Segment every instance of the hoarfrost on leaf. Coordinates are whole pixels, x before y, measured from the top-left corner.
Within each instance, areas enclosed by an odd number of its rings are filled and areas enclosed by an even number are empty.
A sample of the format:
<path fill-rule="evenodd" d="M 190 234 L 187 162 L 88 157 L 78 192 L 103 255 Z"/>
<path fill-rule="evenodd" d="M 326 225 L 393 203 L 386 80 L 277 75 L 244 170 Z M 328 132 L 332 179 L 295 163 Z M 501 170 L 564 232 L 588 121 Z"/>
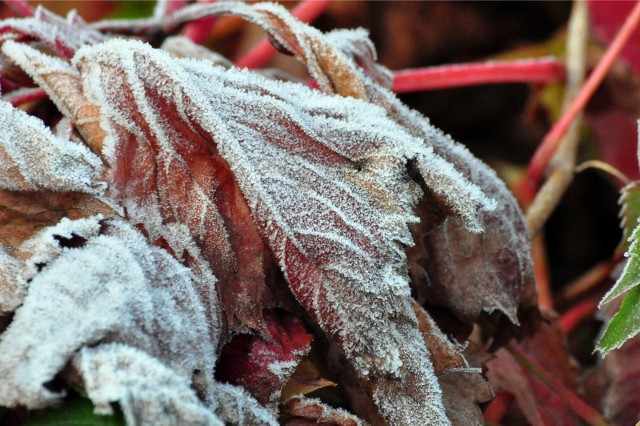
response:
<path fill-rule="evenodd" d="M 155 356 L 181 376 L 192 379 L 196 388 L 207 394 L 213 382 L 211 367 L 215 362 L 216 341 L 211 340 L 219 331 L 210 332 L 204 309 L 194 288 L 191 272 L 179 264 L 163 250 L 149 245 L 138 231 L 119 219 L 101 221 L 97 218 L 78 221 L 64 220 L 55 227 L 47 229 L 26 243 L 42 247 L 45 259 L 53 256 L 45 254 L 57 244 L 59 255 L 34 276 L 28 287 L 28 293 L 9 327 L 0 337 L 0 375 L 4 378 L 0 385 L 0 404 L 7 406 L 24 405 L 31 408 L 42 407 L 57 401 L 64 395 L 42 386 L 57 374 L 79 348 L 105 340 L 126 343 Z M 67 248 L 60 242 L 72 234 L 82 239 L 79 248 Z"/>
<path fill-rule="evenodd" d="M 120 343 L 109 343 L 94 347 L 83 347 L 73 359 L 73 364 L 83 378 L 85 389 L 98 414 L 112 414 L 112 403 L 117 402 L 129 425 L 208 425 L 215 426 L 227 424 L 240 425 L 265 425 L 274 426 L 278 424 L 274 416 L 241 388 L 221 383 L 213 383 L 205 398 L 209 403 L 203 403 L 192 388 L 188 376 L 180 375 L 159 360 L 140 350 Z"/>
<path fill-rule="evenodd" d="M 0 27 L 0 33 L 18 38 L 23 35 L 44 42 L 55 52 L 64 58 L 71 58 L 77 49 L 84 45 L 98 43 L 106 39 L 100 32 L 89 27 L 82 18 L 73 11 L 69 13 L 66 20 L 54 14 L 41 6 L 38 6 L 34 16 L 29 18 L 13 18 L 2 20 Z"/>
<path fill-rule="evenodd" d="M 412 147 L 420 143 L 387 118 L 385 111 L 364 101 L 323 95 L 301 85 L 270 81 L 246 71 L 217 69 L 202 61 L 174 59 L 139 42 L 112 41 L 80 50 L 74 60 L 81 72 L 85 93 L 93 103 L 101 105 L 116 153 L 121 146 L 115 135 L 132 135 L 164 154 L 160 169 L 184 163 L 174 152 L 186 135 L 198 138 L 207 150 L 219 153 L 232 170 L 262 237 L 268 242 L 298 300 L 342 348 L 364 379 L 370 380 L 370 391 L 391 423 L 416 416 L 435 423 L 447 423 L 438 387 L 411 305 L 403 244 L 412 244 L 407 224 L 416 220 L 411 212 L 420 194 L 403 167 L 415 152 Z M 112 90 L 123 80 L 127 82 L 128 91 Z M 176 111 L 173 116 L 167 117 L 167 111 Z M 154 170 L 147 179 L 156 179 Z"/>
<path fill-rule="evenodd" d="M 91 193 L 100 193 L 104 188 L 104 184 L 97 181 L 103 168 L 100 159 L 83 146 L 54 135 L 39 119 L 15 108 L 6 102 L 0 101 L 0 126 L 3 130 L 0 134 L 0 188 L 23 191 L 32 190 L 75 191 Z"/>

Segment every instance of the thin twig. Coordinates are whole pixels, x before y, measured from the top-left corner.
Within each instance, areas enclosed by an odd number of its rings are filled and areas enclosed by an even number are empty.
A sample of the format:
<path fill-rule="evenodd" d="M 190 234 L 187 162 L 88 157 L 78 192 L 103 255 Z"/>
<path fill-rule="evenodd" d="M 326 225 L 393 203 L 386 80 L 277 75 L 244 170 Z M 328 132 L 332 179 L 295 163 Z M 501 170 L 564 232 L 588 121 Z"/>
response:
<path fill-rule="evenodd" d="M 533 59 L 506 61 L 491 61 L 429 67 L 417 69 L 408 69 L 395 71 L 392 89 L 396 93 L 402 93 L 473 85 L 499 83 L 549 83 L 563 80 L 565 76 L 565 69 L 562 63 L 553 58 L 539 58 Z"/>
<path fill-rule="evenodd" d="M 276 54 L 276 50 L 272 46 L 267 37 L 265 37 L 252 49 L 243 57 L 236 62 L 236 66 L 243 68 L 251 68 L 249 69 L 259 68 L 267 64 L 272 57 Z M 331 0 L 304 0 L 291 11 L 291 14 L 303 22 L 311 22 L 323 13 L 331 4 Z"/>
<path fill-rule="evenodd" d="M 488 404 L 483 413 L 485 424 L 501 424 L 502 419 L 513 403 L 515 398 L 511 392 L 503 391 L 496 395 L 496 397 Z"/>
<path fill-rule="evenodd" d="M 529 179 L 532 185 L 536 186 L 540 180 L 563 137 L 576 117 L 580 114 L 593 94 L 605 77 L 620 52 L 640 22 L 640 2 L 638 2 L 602 58 L 584 85 L 579 94 L 547 134 L 533 157 L 528 170 Z"/>
<path fill-rule="evenodd" d="M 578 114 L 571 125 L 552 159 L 550 175 L 527 210 L 526 217 L 531 234 L 535 235 L 539 232 L 559 202 L 562 196 L 573 180 L 574 171 L 579 140 L 579 130 L 581 118 Z M 566 112 L 579 94 L 584 81 L 586 70 L 586 53 L 588 34 L 588 15 L 586 1 L 581 0 L 574 2 L 568 28 L 567 45 L 567 84 L 563 103 Z"/>
<path fill-rule="evenodd" d="M 565 306 L 596 287 L 604 280 L 608 278 L 616 264 L 619 262 L 619 258 L 614 256 L 613 259 L 604 261 L 597 264 L 591 268 L 581 276 L 564 287 L 554 298 L 556 306 Z"/>
<path fill-rule="evenodd" d="M 566 387 L 556 379 L 527 354 L 514 344 L 507 344 L 505 348 L 518 362 L 522 366 L 526 369 L 542 382 L 566 403 L 567 407 L 576 415 L 586 421 L 589 425 L 598 426 L 606 426 L 610 424 L 603 415 L 589 405 L 580 398 L 572 391 Z"/>
<path fill-rule="evenodd" d="M 182 35 L 188 38 L 198 44 L 204 44 L 207 40 L 215 23 L 218 21 L 218 17 L 213 16 L 199 19 L 191 22 L 186 25 L 182 31 Z M 217 0 L 199 0 L 198 3 L 210 2 L 214 2 Z"/>
<path fill-rule="evenodd" d="M 4 3 L 14 12 L 21 17 L 30 17 L 35 15 L 35 9 L 25 0 L 5 0 Z"/>
<path fill-rule="evenodd" d="M 9 102 L 14 106 L 18 106 L 28 102 L 44 99 L 48 97 L 45 91 L 39 88 L 30 88 L 26 89 L 19 89 L 11 92 L 5 95 L 3 95 L 2 99 Z"/>
<path fill-rule="evenodd" d="M 574 305 L 560 316 L 560 326 L 564 334 L 567 335 L 571 333 L 582 321 L 592 316 L 598 305 L 598 300 L 592 299 L 588 299 Z"/>
<path fill-rule="evenodd" d="M 582 163 L 575 167 L 575 172 L 579 173 L 590 168 L 600 170 L 612 176 L 617 178 L 624 185 L 628 185 L 632 181 L 625 174 L 613 166 L 609 164 L 602 161 L 596 160 L 590 160 Z"/>

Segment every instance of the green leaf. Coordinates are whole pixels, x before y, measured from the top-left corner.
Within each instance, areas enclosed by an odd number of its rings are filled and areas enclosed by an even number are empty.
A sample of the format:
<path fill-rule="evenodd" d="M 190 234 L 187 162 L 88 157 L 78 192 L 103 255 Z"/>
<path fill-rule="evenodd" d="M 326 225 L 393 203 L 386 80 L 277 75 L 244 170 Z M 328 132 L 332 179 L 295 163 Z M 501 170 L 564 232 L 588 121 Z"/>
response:
<path fill-rule="evenodd" d="M 621 275 L 609 292 L 605 295 L 600 303 L 600 307 L 610 302 L 619 296 L 637 286 L 640 284 L 640 243 L 639 239 L 640 235 L 640 225 L 634 231 L 630 240 L 632 241 L 628 254 L 628 260 Z"/>
<path fill-rule="evenodd" d="M 56 409 L 51 411 L 28 422 L 28 426 L 103 426 L 122 426 L 126 424 L 123 415 L 118 409 L 115 415 L 98 415 L 94 414 L 94 408 L 92 403 L 87 399 L 81 398 L 77 398 L 65 403 Z"/>
<path fill-rule="evenodd" d="M 638 224 L 638 220 L 640 217 L 640 181 L 635 181 L 623 187 L 619 201 L 621 208 L 620 213 L 621 221 L 621 225 L 623 229 L 623 238 L 617 251 L 623 252 L 629 248 L 629 241 L 633 234 L 634 230 Z"/>
<path fill-rule="evenodd" d="M 637 335 L 640 331 L 640 287 L 635 287 L 626 295 L 621 305 L 619 312 L 611 319 L 596 348 L 604 356 L 612 350 L 620 347 L 628 340 Z"/>

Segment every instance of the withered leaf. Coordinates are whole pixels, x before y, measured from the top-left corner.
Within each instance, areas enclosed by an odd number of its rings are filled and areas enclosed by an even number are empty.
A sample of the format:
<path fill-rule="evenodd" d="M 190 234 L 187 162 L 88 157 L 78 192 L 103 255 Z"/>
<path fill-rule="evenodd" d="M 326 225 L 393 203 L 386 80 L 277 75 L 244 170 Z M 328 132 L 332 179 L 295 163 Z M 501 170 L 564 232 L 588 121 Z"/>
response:
<path fill-rule="evenodd" d="M 14 192 L 0 189 L 0 243 L 11 253 L 15 254 L 21 244 L 43 228 L 57 224 L 62 218 L 77 219 L 98 214 L 102 214 L 107 217 L 113 214 L 111 208 L 91 195 L 77 192 L 42 192 L 28 191 Z M 19 256 L 23 258 L 29 254 Z"/>
<path fill-rule="evenodd" d="M 265 274 L 271 262 L 236 180 L 227 163 L 211 140 L 208 127 L 199 117 L 200 109 L 206 107 L 207 101 L 198 98 L 198 105 L 191 100 L 192 93 L 181 93 L 184 88 L 174 80 L 183 73 L 180 69 L 163 62 L 152 63 L 142 54 L 136 54 L 136 58 L 98 56 L 89 61 L 80 56 L 83 83 L 87 94 L 103 108 L 103 123 L 109 135 L 105 141 L 105 153 L 112 168 L 110 177 L 112 196 L 124 206 L 130 221 L 144 225 L 152 240 L 164 238 L 180 259 L 184 256 L 183 249 L 175 246 L 176 237 L 166 224 L 177 223 L 186 225 L 200 252 L 220 281 L 218 287 L 229 326 L 238 329 L 248 327 L 265 330 L 261 308 L 271 305 Z M 110 90 L 121 85 L 125 80 L 130 90 Z M 187 248 L 187 255 L 192 255 L 196 248 Z"/>
<path fill-rule="evenodd" d="M 337 384 L 332 381 L 322 377 L 322 375 L 308 356 L 302 359 L 298 365 L 295 371 L 283 389 L 280 399 L 281 402 L 285 402 L 292 397 L 299 395 L 306 395 L 319 389 L 327 387 L 336 386 Z"/>
<path fill-rule="evenodd" d="M 279 419 L 281 423 L 288 426 L 301 426 L 311 424 L 309 423 L 326 426 L 363 426 L 365 423 L 360 419 L 344 410 L 331 407 L 316 399 L 303 397 L 299 397 L 290 399 L 281 405 L 281 414 Z"/>
<path fill-rule="evenodd" d="M 107 343 L 94 348 L 85 347 L 74 357 L 73 364 L 83 377 L 85 388 L 89 397 L 95 405 L 96 411 L 101 414 L 112 414 L 112 402 L 118 402 L 128 424 L 179 425 L 262 425 L 277 426 L 277 422 L 271 413 L 260 405 L 240 388 L 222 384 L 214 383 L 207 398 L 210 403 L 204 404 L 190 385 L 190 381 L 169 368 L 159 360 L 138 349 L 118 343 Z"/>
<path fill-rule="evenodd" d="M 434 320 L 428 314 L 417 302 L 413 301 L 412 306 L 418 320 L 420 330 L 422 334 L 429 352 L 430 358 L 433 364 L 436 376 L 440 376 L 453 371 L 468 368 L 467 362 L 461 352 L 463 347 L 453 344 L 438 327 Z"/>
<path fill-rule="evenodd" d="M 84 389 L 94 405 L 96 414 L 110 415 L 114 413 L 112 403 L 117 402 L 128 424 L 178 425 L 203 425 L 222 426 L 226 424 L 202 403 L 186 378 L 177 374 L 157 359 L 138 349 L 118 343 L 110 343 L 91 348 L 87 347 L 81 349 L 73 359 L 73 364 L 83 378 Z"/>
<path fill-rule="evenodd" d="M 325 96 L 298 84 L 273 82 L 244 71 L 218 69 L 200 61 L 174 59 L 137 42 L 114 41 L 82 49 L 74 61 L 79 66 L 86 94 L 92 103 L 100 104 L 109 135 L 105 142 L 106 150 L 113 153 L 114 184 L 131 218 L 148 226 L 175 219 L 188 224 L 203 247 L 211 251 L 210 260 L 219 267 L 221 284 L 230 279 L 220 263 L 227 260 L 252 268 L 261 262 L 241 259 L 248 248 L 259 256 L 260 234 L 252 241 L 253 220 L 278 260 L 297 300 L 344 351 L 366 382 L 371 396 L 391 422 L 418 416 L 435 424 L 446 422 L 436 381 L 409 299 L 405 254 L 400 243 L 411 243 L 407 222 L 414 221 L 411 211 L 418 195 L 403 166 L 415 154 L 416 141 L 387 119 L 383 110 L 361 101 Z M 224 178 L 234 198 L 229 197 L 211 177 Z M 241 305 L 244 282 L 235 296 L 235 306 Z M 220 240 L 224 235 L 245 239 L 239 243 Z M 254 309 L 262 304 L 254 299 L 246 305 Z M 129 90 L 113 90 L 125 81 Z M 249 206 L 252 217 L 244 213 Z"/>

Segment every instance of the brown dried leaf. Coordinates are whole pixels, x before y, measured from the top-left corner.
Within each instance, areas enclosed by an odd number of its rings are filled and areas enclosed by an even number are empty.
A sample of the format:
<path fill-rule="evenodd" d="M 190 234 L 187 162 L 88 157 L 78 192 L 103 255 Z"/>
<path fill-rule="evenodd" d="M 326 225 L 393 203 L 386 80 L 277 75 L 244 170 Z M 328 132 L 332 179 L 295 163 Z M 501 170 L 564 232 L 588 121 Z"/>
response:
<path fill-rule="evenodd" d="M 443 398 L 448 417 L 454 425 L 462 426 L 476 424 L 484 424 L 483 414 L 478 404 L 487 402 L 495 396 L 490 384 L 483 376 L 480 369 L 492 356 L 476 343 L 468 342 L 463 354 L 475 371 L 471 368 L 466 371 L 459 371 L 439 376 L 439 382 L 443 392 Z"/>
<path fill-rule="evenodd" d="M 31 192 L 27 191 L 15 192 L 0 190 L 0 242 L 10 252 L 21 258 L 26 258 L 27 254 L 17 253 L 21 244 L 43 228 L 57 224 L 62 218 L 77 219 L 87 217 L 98 214 L 102 214 L 106 217 L 113 215 L 112 209 L 92 196 L 87 194 L 70 192 Z"/>
<path fill-rule="evenodd" d="M 325 379 L 311 360 L 307 357 L 304 357 L 298 365 L 295 371 L 283 389 L 280 400 L 282 402 L 286 402 L 291 398 L 298 395 L 306 395 L 317 390 L 322 388 L 336 386 L 337 384 L 330 380 Z"/>
<path fill-rule="evenodd" d="M 280 423 L 289 426 L 300 426 L 312 424 L 327 426 L 333 425 L 338 426 L 364 426 L 364 422 L 346 411 L 341 409 L 333 408 L 316 399 L 303 397 L 292 398 L 280 405 L 280 415 L 279 419 Z"/>

